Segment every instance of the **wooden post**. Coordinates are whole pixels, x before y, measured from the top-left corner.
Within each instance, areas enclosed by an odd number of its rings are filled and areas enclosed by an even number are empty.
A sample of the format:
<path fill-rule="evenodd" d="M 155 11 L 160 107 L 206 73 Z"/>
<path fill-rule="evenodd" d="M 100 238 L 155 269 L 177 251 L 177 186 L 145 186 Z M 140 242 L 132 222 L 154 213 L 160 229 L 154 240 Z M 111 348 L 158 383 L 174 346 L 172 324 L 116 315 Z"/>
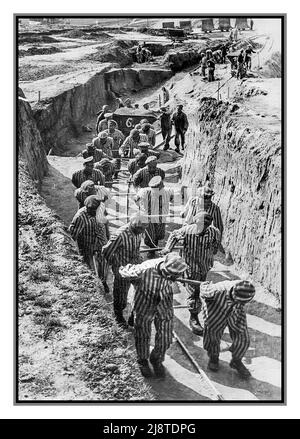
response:
<path fill-rule="evenodd" d="M 228 101 L 230 96 L 229 86 L 228 89 Z"/>
<path fill-rule="evenodd" d="M 38 102 L 40 102 L 41 98 L 41 93 L 42 92 L 38 91 Z"/>
<path fill-rule="evenodd" d="M 217 99 L 219 102 L 219 94 L 220 82 L 218 82 L 218 92 Z"/>

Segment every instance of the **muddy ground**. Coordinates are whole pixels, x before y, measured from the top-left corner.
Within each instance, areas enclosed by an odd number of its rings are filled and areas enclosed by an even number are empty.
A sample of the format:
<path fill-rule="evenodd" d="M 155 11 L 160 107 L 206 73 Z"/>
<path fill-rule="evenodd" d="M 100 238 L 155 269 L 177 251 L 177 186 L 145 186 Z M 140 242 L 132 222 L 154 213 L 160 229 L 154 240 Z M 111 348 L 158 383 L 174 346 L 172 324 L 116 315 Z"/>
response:
<path fill-rule="evenodd" d="M 150 399 L 165 400 L 196 400 L 203 401 L 215 399 L 213 392 L 200 378 L 176 342 L 169 350 L 166 361 L 167 377 L 165 381 L 153 379 L 143 380 L 134 364 L 133 333 L 121 331 L 114 323 L 111 313 L 111 295 L 105 296 L 99 283 L 88 269 L 82 265 L 66 230 L 77 208 L 70 179 L 73 172 L 81 167 L 82 159 L 75 157 L 94 133 L 86 133 L 70 140 L 64 157 L 52 156 L 48 158 L 50 166 L 49 172 L 41 187 L 41 198 L 25 172 L 21 174 L 20 272 L 19 315 L 20 347 L 19 358 L 20 400 L 99 400 L 103 399 L 132 400 Z M 245 360 L 254 377 L 247 382 L 241 381 L 229 367 L 229 334 L 225 333 L 222 341 L 221 368 L 217 375 L 206 370 L 207 358 L 202 345 L 202 338 L 191 334 L 188 325 L 188 311 L 183 308 L 175 308 L 175 330 L 204 369 L 215 386 L 227 400 L 279 400 L 281 389 L 281 315 L 278 302 L 260 286 L 256 285 L 258 292 L 255 300 L 247 309 L 251 340 L 251 346 Z M 107 32 L 101 41 L 85 38 L 79 31 L 68 35 L 52 34 L 53 41 L 23 40 L 19 50 L 30 50 L 33 44 L 41 48 L 56 47 L 59 53 L 27 55 L 19 59 L 19 80 L 32 81 L 69 72 L 78 73 L 102 63 L 102 55 L 120 39 L 134 41 L 143 40 L 146 36 L 137 32 L 112 34 Z M 257 34 L 261 49 L 259 57 L 254 58 L 253 68 L 256 78 L 252 79 L 253 90 L 264 89 L 266 94 L 253 92 L 252 103 L 247 110 L 257 112 L 258 122 L 277 126 L 280 119 L 280 95 L 274 78 L 266 81 L 268 68 L 261 68 L 274 48 L 268 39 Z M 204 96 L 216 93 L 216 84 L 201 82 L 197 70 L 190 69 L 179 73 L 165 84 L 173 89 L 170 105 L 175 105 L 178 99 L 187 106 Z M 209 276 L 213 282 L 245 276 L 226 262 L 223 255 L 219 254 L 214 267 Z M 136 103 L 150 102 L 152 108 L 158 107 L 158 88 L 153 88 L 134 96 Z M 233 78 L 222 93 L 236 96 L 239 90 L 249 92 L 250 87 L 242 88 Z M 217 66 L 216 77 L 222 83 L 230 79 L 228 66 Z M 184 305 L 186 292 L 179 286 L 174 294 L 174 306 Z M 109 213 L 125 210 L 125 198 L 109 205 Z M 180 226 L 176 220 L 167 226 L 167 233 Z M 126 173 L 118 188 L 121 192 L 126 190 Z M 162 166 L 171 174 L 177 163 Z M 178 184 L 171 178 L 167 184 L 178 190 Z M 115 230 L 121 223 L 111 221 L 111 231 Z M 275 71 L 279 63 L 275 56 Z M 95 120 L 90 120 L 90 126 L 94 127 Z M 109 283 L 111 287 L 112 278 L 110 274 Z M 79 267 L 73 272 L 74 264 Z M 173 213 L 179 213 L 178 206 Z M 244 39 L 250 35 L 245 32 Z M 147 35 L 147 41 L 153 38 Z"/>

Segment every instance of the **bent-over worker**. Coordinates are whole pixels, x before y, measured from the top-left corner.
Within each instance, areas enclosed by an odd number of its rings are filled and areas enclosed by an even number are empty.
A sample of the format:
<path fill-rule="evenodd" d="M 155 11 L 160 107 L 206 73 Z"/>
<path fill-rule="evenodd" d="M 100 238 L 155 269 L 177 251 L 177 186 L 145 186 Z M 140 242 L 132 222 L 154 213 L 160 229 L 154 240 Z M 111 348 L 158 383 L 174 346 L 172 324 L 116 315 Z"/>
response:
<path fill-rule="evenodd" d="M 165 354 L 172 342 L 173 318 L 173 282 L 186 271 L 187 266 L 184 262 L 178 255 L 173 253 L 163 258 L 153 259 L 137 265 L 129 265 L 120 268 L 120 274 L 124 280 L 133 283 L 135 290 L 134 300 L 135 334 L 135 343 L 138 363 L 142 374 L 146 377 L 152 376 L 152 372 L 149 366 L 149 358 L 153 367 L 155 375 L 162 378 L 165 377 L 165 369 L 163 365 Z M 151 327 L 153 320 L 156 331 L 154 347 L 150 354 Z"/>
<path fill-rule="evenodd" d="M 213 284 L 202 284 L 200 290 L 200 295 L 203 301 L 204 334 L 203 341 L 203 347 L 207 351 L 209 358 L 208 366 L 210 370 L 215 371 L 219 370 L 219 358 L 221 338 L 227 325 L 232 342 L 230 349 L 232 353 L 232 359 L 230 363 L 230 367 L 236 369 L 239 374 L 242 378 L 247 378 L 251 376 L 250 372 L 243 363 L 242 359 L 250 345 L 250 340 L 244 306 L 251 301 L 255 295 L 255 288 L 249 281 L 238 281 L 226 281 Z"/>

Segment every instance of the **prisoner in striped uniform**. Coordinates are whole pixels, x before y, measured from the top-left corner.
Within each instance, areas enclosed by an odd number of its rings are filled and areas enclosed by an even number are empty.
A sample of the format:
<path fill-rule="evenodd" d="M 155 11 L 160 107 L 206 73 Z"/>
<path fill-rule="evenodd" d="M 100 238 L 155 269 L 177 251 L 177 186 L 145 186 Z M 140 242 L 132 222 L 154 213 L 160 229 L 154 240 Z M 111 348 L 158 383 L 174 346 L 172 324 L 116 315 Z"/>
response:
<path fill-rule="evenodd" d="M 114 160 L 115 167 L 116 169 L 114 175 L 116 179 L 119 171 L 121 167 L 121 160 L 119 150 L 124 141 L 125 137 L 123 133 L 119 130 L 117 128 L 117 123 L 113 120 L 109 120 L 108 125 L 108 129 L 103 131 L 107 133 L 109 137 L 113 139 L 112 153 L 112 157 Z"/>
<path fill-rule="evenodd" d="M 140 134 L 138 130 L 134 129 L 132 130 L 131 130 L 130 134 L 124 141 L 119 150 L 121 157 L 126 157 L 133 158 L 139 151 Z"/>
<path fill-rule="evenodd" d="M 250 339 L 247 326 L 247 321 L 244 306 L 254 298 L 255 292 L 254 286 L 249 281 L 225 281 L 214 284 L 210 283 L 201 284 L 201 290 L 200 294 L 203 301 L 204 335 L 203 342 L 204 349 L 206 349 L 209 357 L 208 367 L 214 371 L 218 371 L 219 363 L 220 341 L 227 325 L 232 342 L 230 349 L 232 353 L 231 367 L 237 370 L 241 377 L 246 378 L 251 374 L 241 361 L 247 350 L 250 344 Z"/>
<path fill-rule="evenodd" d="M 90 143 L 86 144 L 86 149 L 82 151 L 82 155 L 84 159 L 88 158 L 89 157 L 93 157 L 94 162 L 98 162 L 99 161 L 103 158 L 107 157 L 105 153 L 104 153 L 102 149 L 98 149 L 92 144 L 94 143 Z"/>
<path fill-rule="evenodd" d="M 157 158 L 154 156 L 149 156 L 145 162 L 146 166 L 138 171 L 134 174 L 133 179 L 133 183 L 134 187 L 139 188 L 144 188 L 148 186 L 150 180 L 155 176 L 160 175 L 163 181 L 165 177 L 165 172 L 160 168 L 157 167 Z"/>
<path fill-rule="evenodd" d="M 91 269 L 94 269 L 96 264 L 97 274 L 102 280 L 106 291 L 108 288 L 105 281 L 104 272 L 104 264 L 102 260 L 101 251 L 102 247 L 107 241 L 105 225 L 96 221 L 96 212 L 101 203 L 101 198 L 92 194 L 86 198 L 84 202 L 84 207 L 79 210 L 75 215 L 69 227 L 69 231 L 72 237 L 78 244 L 79 253 L 83 256 L 84 261 L 88 264 Z"/>
<path fill-rule="evenodd" d="M 80 188 L 76 189 L 74 193 L 76 200 L 77 198 L 78 204 L 78 209 L 80 209 L 84 206 L 84 202 L 87 197 L 91 195 L 96 195 L 100 198 L 101 202 L 105 203 L 110 197 L 109 190 L 102 186 L 95 185 L 93 181 L 91 180 L 86 180 L 81 184 Z"/>
<path fill-rule="evenodd" d="M 179 229 L 172 232 L 168 239 L 162 254 L 172 251 L 178 241 L 182 241 L 183 247 L 182 253 L 185 261 L 188 265 L 188 277 L 194 280 L 205 281 L 208 272 L 213 265 L 213 258 L 217 250 L 220 243 L 220 231 L 211 225 L 212 219 L 210 215 L 202 211 L 197 214 L 194 218 L 195 223 L 190 225 L 186 225 Z M 193 332 L 198 335 L 202 335 L 203 331 L 198 318 L 198 315 L 201 310 L 201 303 L 199 295 L 200 291 L 199 286 L 189 285 L 185 285 L 188 293 L 187 303 L 190 314 L 190 326 Z"/>
<path fill-rule="evenodd" d="M 163 240 L 165 237 L 165 226 L 168 219 L 170 203 L 174 198 L 173 190 L 165 189 L 161 176 L 157 175 L 151 179 L 148 184 L 149 187 L 141 189 L 140 190 L 135 198 L 135 201 L 141 209 L 143 214 L 147 215 L 148 219 L 148 225 L 145 231 L 145 236 L 144 241 L 147 246 L 151 248 L 154 248 L 158 246 L 159 240 Z M 154 252 L 149 252 L 148 257 L 154 257 Z"/>
<path fill-rule="evenodd" d="M 129 265 L 120 268 L 120 273 L 124 279 L 127 279 L 133 283 L 135 290 L 134 301 L 135 331 L 135 342 L 138 361 L 142 374 L 147 377 L 151 376 L 151 372 L 148 361 L 149 357 L 156 375 L 162 377 L 166 374 L 162 364 L 165 358 L 165 354 L 172 341 L 173 317 L 173 281 L 187 269 L 187 265 L 184 262 L 178 255 L 173 253 L 163 258 L 153 259 L 138 265 Z M 151 326 L 153 321 L 156 331 L 154 347 L 150 355 Z"/>
<path fill-rule="evenodd" d="M 98 125 L 98 132 L 101 132 L 108 129 L 108 125 L 111 120 L 112 120 L 113 115 L 114 114 L 109 112 L 104 114 L 104 119 L 101 120 Z M 116 128 L 118 128 L 117 122 L 115 122 L 116 124 Z"/>
<path fill-rule="evenodd" d="M 156 140 L 156 135 L 155 131 L 151 126 L 149 123 L 143 123 L 140 132 L 146 136 L 146 139 L 148 143 L 152 146 L 155 146 Z"/>
<path fill-rule="evenodd" d="M 198 188 L 199 195 L 190 198 L 182 212 L 182 216 L 186 218 L 185 222 L 190 225 L 193 221 L 193 217 L 200 211 L 205 211 L 212 216 L 213 224 L 221 233 L 221 240 L 223 233 L 223 223 L 219 206 L 212 202 L 212 197 L 215 193 L 207 186 Z"/>
<path fill-rule="evenodd" d="M 107 158 L 112 158 L 113 140 L 112 138 L 108 136 L 107 132 L 103 131 L 98 134 L 98 137 L 97 137 L 92 140 L 92 145 L 93 143 L 94 147 L 99 149 L 103 151 L 104 155 L 102 158 L 109 157 Z"/>
<path fill-rule="evenodd" d="M 139 215 L 136 215 L 131 218 L 129 223 L 119 228 L 116 234 L 110 238 L 107 244 L 103 247 L 102 252 L 103 256 L 112 267 L 114 275 L 113 297 L 114 299 L 114 310 L 117 322 L 126 327 L 126 322 L 123 315 L 123 311 L 127 304 L 127 297 L 130 284 L 128 280 L 122 278 L 119 272 L 119 267 L 131 263 L 135 263 L 139 262 L 139 251 L 143 232 L 144 232 L 146 219 Z"/>
<path fill-rule="evenodd" d="M 108 105 L 103 105 L 102 110 L 98 112 L 97 111 L 97 116 L 96 127 L 95 127 L 97 135 L 99 132 L 99 123 L 104 119 L 104 115 L 108 112 Z"/>
<path fill-rule="evenodd" d="M 80 188 L 81 184 L 85 181 L 87 180 L 91 180 L 96 184 L 103 186 L 104 186 L 105 182 L 105 178 L 102 172 L 98 170 L 94 169 L 93 157 L 89 157 L 85 159 L 83 163 L 84 169 L 74 172 L 71 179 L 73 184 L 76 188 Z"/>
<path fill-rule="evenodd" d="M 104 174 L 105 178 L 105 182 L 106 187 L 112 187 L 112 181 L 115 171 L 115 165 L 112 161 L 107 158 L 103 158 L 100 162 L 95 163 L 94 167 L 99 170 Z"/>
<path fill-rule="evenodd" d="M 147 155 L 143 153 L 139 153 L 136 157 L 128 162 L 128 170 L 132 177 L 140 168 L 141 170 L 144 166 L 145 168 L 145 162 L 147 158 Z"/>

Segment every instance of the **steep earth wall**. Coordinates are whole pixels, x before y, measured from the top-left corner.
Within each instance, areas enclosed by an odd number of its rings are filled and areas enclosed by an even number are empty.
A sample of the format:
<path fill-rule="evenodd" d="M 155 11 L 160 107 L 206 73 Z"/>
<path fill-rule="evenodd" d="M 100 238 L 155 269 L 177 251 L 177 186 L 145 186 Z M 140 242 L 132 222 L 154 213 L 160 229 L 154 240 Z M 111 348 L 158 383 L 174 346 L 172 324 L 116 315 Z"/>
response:
<path fill-rule="evenodd" d="M 124 93 L 133 92 L 137 92 L 172 77 L 172 70 L 162 69 L 112 69 L 109 65 L 98 72 L 94 71 L 88 72 L 81 76 L 77 74 L 76 78 L 70 74 L 65 75 L 65 79 L 61 78 L 59 82 L 64 83 L 61 87 L 61 92 L 55 91 L 54 87 L 58 84 L 57 78 L 54 78 L 52 96 L 48 78 L 44 80 L 38 81 L 28 87 L 30 96 L 38 95 L 36 90 L 42 90 L 47 85 L 49 95 L 43 101 L 33 103 L 34 116 L 47 152 L 52 148 L 55 153 L 58 154 L 63 151 L 66 139 L 79 135 L 83 125 L 94 117 L 104 103 L 109 104 L 114 110 L 116 98 Z"/>
<path fill-rule="evenodd" d="M 215 200 L 219 204 L 224 222 L 224 230 L 223 245 L 231 254 L 235 263 L 250 274 L 276 295 L 280 296 L 281 256 L 281 137 L 280 130 L 271 130 L 257 124 L 255 117 L 245 117 L 243 108 L 236 104 L 219 102 L 211 98 L 202 98 L 198 112 L 189 115 L 190 128 L 187 133 L 187 150 L 183 163 L 183 182 L 188 187 L 197 179 L 204 181 L 209 179 L 216 193 Z"/>
<path fill-rule="evenodd" d="M 20 88 L 18 91 L 18 140 L 17 138 L 19 156 L 26 164 L 29 173 L 34 180 L 40 181 L 47 172 L 48 166 L 44 145 L 39 131 L 35 122 L 30 104 L 25 100 L 25 96 L 22 90 Z"/>

